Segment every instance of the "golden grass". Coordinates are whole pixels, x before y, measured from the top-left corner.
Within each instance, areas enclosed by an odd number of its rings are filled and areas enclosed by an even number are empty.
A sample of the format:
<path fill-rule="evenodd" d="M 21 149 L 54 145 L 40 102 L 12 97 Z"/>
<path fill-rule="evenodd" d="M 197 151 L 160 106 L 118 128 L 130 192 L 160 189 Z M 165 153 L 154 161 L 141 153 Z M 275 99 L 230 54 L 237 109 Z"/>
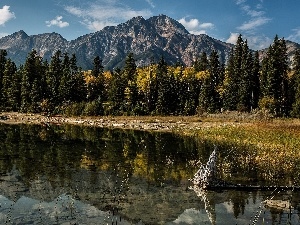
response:
<path fill-rule="evenodd" d="M 239 164 L 240 168 L 249 168 L 249 166 L 254 165 L 261 174 L 260 175 L 263 179 L 268 180 L 274 179 L 274 177 L 280 177 L 282 178 L 291 177 L 299 183 L 300 179 L 300 120 L 296 119 L 274 119 L 267 121 L 261 121 L 245 122 L 241 121 L 236 124 L 234 123 L 227 123 L 220 126 L 204 127 L 194 132 L 187 133 L 194 136 L 200 140 L 209 140 L 210 142 L 219 144 L 230 148 L 231 145 L 235 150 L 235 156 L 230 164 L 235 163 Z"/>

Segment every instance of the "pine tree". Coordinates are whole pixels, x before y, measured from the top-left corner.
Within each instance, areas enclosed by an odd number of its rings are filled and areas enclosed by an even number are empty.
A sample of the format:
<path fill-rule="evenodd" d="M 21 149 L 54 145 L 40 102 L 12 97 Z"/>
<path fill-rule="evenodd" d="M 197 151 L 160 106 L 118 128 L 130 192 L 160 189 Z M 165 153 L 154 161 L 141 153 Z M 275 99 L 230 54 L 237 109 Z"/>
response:
<path fill-rule="evenodd" d="M 10 99 L 13 97 L 16 90 L 12 89 L 16 87 L 14 87 L 15 82 L 14 79 L 16 75 L 15 75 L 17 71 L 17 68 L 14 62 L 13 62 L 10 59 L 6 60 L 5 68 L 4 70 L 2 84 L 2 104 L 5 110 L 8 111 L 15 110 L 17 106 L 12 105 L 13 99 Z"/>
<path fill-rule="evenodd" d="M 290 97 L 292 105 L 292 110 L 291 115 L 294 117 L 300 118 L 300 50 L 297 50 L 295 53 L 294 58 L 293 69 L 294 73 L 291 79 L 290 92 Z"/>
<path fill-rule="evenodd" d="M 156 109 L 156 113 L 159 115 L 167 115 L 169 112 L 169 106 L 170 102 L 168 97 L 170 85 L 168 77 L 168 73 L 167 64 L 163 57 L 162 56 L 158 64 L 156 72 L 157 86 L 157 96 Z"/>
<path fill-rule="evenodd" d="M 41 104 L 42 96 L 41 85 L 40 87 L 38 79 L 35 79 L 32 84 L 31 87 L 30 94 L 29 92 L 29 97 L 31 100 L 31 104 L 28 111 L 30 112 L 37 113 L 41 112 Z"/>
<path fill-rule="evenodd" d="M 238 105 L 240 100 L 240 95 L 239 97 L 240 92 L 239 90 L 241 81 L 242 73 L 242 62 L 244 55 L 243 56 L 244 50 L 244 40 L 242 39 L 242 35 L 239 35 L 238 39 L 237 40 L 236 45 L 230 56 L 226 70 L 226 76 L 224 100 L 224 108 L 228 110 L 237 110 Z"/>
<path fill-rule="evenodd" d="M 20 93 L 21 99 L 21 104 L 20 108 L 21 112 L 28 112 L 31 104 L 30 94 L 31 86 L 29 77 L 28 73 L 24 68 L 22 72 L 21 89 L 21 95 Z"/>
<path fill-rule="evenodd" d="M 147 93 L 146 94 L 146 102 L 149 114 L 150 113 L 154 113 L 156 108 L 157 101 L 158 95 L 158 85 L 156 73 L 155 69 L 153 67 L 155 66 L 153 65 L 150 66 L 149 79 L 149 89 Z"/>
<path fill-rule="evenodd" d="M 104 70 L 104 68 L 102 64 L 102 61 L 99 56 L 96 56 L 93 61 L 93 65 L 92 74 L 94 77 L 98 77 L 99 75 L 103 74 Z"/>
<path fill-rule="evenodd" d="M 126 104 L 126 111 L 129 113 L 133 112 L 136 107 L 139 100 L 137 84 L 136 83 L 137 72 L 136 69 L 137 68 L 134 57 L 133 53 L 129 53 L 126 58 L 125 61 L 125 65 L 122 74 L 125 84 L 127 82 L 124 95 L 126 101 L 125 106 Z"/>
<path fill-rule="evenodd" d="M 274 102 L 273 107 L 273 113 L 277 116 L 288 116 L 290 109 L 289 110 L 288 91 L 288 61 L 286 44 L 284 39 L 279 39 L 277 35 L 276 35 L 272 44 L 268 50 L 267 57 L 263 60 L 262 71 L 262 83 L 263 87 L 262 88 L 263 92 L 262 93 L 264 98 L 272 100 Z"/>
<path fill-rule="evenodd" d="M 0 52 L 0 108 L 2 105 L 2 97 L 3 99 L 2 92 L 2 88 L 3 82 L 2 84 L 3 80 L 2 82 L 4 74 L 4 73 L 6 62 L 7 51 L 1 49 Z"/>
<path fill-rule="evenodd" d="M 203 110 L 212 113 L 219 112 L 222 106 L 221 100 L 221 97 L 218 91 L 219 86 L 222 84 L 223 80 L 222 80 L 220 63 L 218 58 L 219 58 L 218 54 L 216 51 L 212 51 L 209 61 L 209 74 L 204 80 L 202 87 L 200 91 L 199 101 L 199 105 Z"/>
<path fill-rule="evenodd" d="M 209 63 L 206 52 L 202 52 L 199 59 L 197 57 L 196 62 L 195 60 L 193 67 L 194 65 L 195 72 L 197 72 L 204 71 L 208 69 Z"/>
<path fill-rule="evenodd" d="M 45 72 L 45 68 L 41 57 L 37 54 L 36 50 L 32 50 L 28 55 L 25 62 L 24 66 L 22 70 L 21 93 L 21 110 L 24 112 L 30 111 L 34 111 L 35 112 L 34 108 L 36 108 L 36 105 L 40 105 L 43 100 L 44 93 L 45 91 L 44 89 L 45 85 L 43 82 L 45 81 L 44 76 Z M 34 82 L 36 82 L 36 86 L 39 87 L 40 93 L 38 93 L 38 97 L 34 99 L 30 98 L 30 94 L 32 91 Z"/>
<path fill-rule="evenodd" d="M 104 74 L 104 68 L 102 64 L 102 61 L 99 56 L 96 56 L 94 60 L 92 72 L 91 73 L 94 78 L 94 82 L 93 82 L 88 85 L 91 85 L 87 87 L 88 91 L 88 95 L 90 100 L 94 100 L 97 99 L 98 103 L 101 104 L 106 99 L 105 86 L 104 81 L 105 83 Z"/>
<path fill-rule="evenodd" d="M 108 91 L 108 99 L 110 103 L 111 108 L 109 111 L 110 114 L 116 115 L 120 115 L 122 114 L 124 110 L 123 107 L 123 103 L 125 98 L 124 94 L 127 83 L 125 82 L 120 69 L 118 67 L 114 72 L 113 70 L 111 84 Z"/>
<path fill-rule="evenodd" d="M 80 68 L 76 73 L 72 74 L 72 79 L 74 83 L 74 87 L 72 88 L 73 92 L 72 99 L 73 102 L 81 102 L 85 100 L 86 100 L 87 93 L 86 88 L 85 82 L 84 78 L 83 73 Z"/>
<path fill-rule="evenodd" d="M 60 100 L 65 103 L 68 103 L 72 101 L 72 97 L 74 90 L 74 79 L 71 78 L 73 78 L 72 73 L 70 66 L 70 59 L 67 53 L 65 53 L 64 56 L 62 64 L 62 75 L 60 79 L 59 88 L 58 86 L 59 98 Z"/>
<path fill-rule="evenodd" d="M 249 48 L 246 40 L 243 45 L 243 51 L 241 65 L 241 76 L 240 83 L 238 91 L 239 98 L 238 101 L 237 109 L 240 111 L 244 111 L 248 112 L 251 110 L 252 94 L 252 81 L 253 65 L 253 61 L 252 54 Z"/>
<path fill-rule="evenodd" d="M 54 107 L 59 105 L 61 102 L 59 91 L 60 80 L 62 76 L 63 72 L 63 69 L 61 57 L 61 51 L 57 50 L 59 51 L 55 52 L 51 59 L 48 70 L 46 74 L 47 90 L 47 96 L 51 106 L 52 104 L 52 110 L 54 110 Z"/>
<path fill-rule="evenodd" d="M 252 74 L 251 81 L 251 110 L 258 108 L 258 104 L 260 97 L 260 91 L 261 93 L 260 86 L 260 68 L 259 53 L 257 50 L 254 55 L 253 62 Z"/>

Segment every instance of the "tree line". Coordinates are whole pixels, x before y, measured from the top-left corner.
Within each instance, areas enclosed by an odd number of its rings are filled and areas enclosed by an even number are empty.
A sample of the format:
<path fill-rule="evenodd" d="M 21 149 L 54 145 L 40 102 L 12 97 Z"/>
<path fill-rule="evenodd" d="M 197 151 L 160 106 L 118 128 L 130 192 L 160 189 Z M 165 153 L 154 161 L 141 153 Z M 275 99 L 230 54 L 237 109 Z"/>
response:
<path fill-rule="evenodd" d="M 99 56 L 94 58 L 92 71 L 83 71 L 77 65 L 76 55 L 69 56 L 69 54 L 58 51 L 54 54 L 49 62 L 44 60 L 33 49 L 28 55 L 24 64 L 18 67 L 11 59 L 7 58 L 7 50 L 0 50 L 0 110 L 5 111 L 13 111 L 39 113 L 73 115 L 194 115 L 204 113 L 218 113 L 226 110 L 233 111 L 250 112 L 254 110 L 266 110 L 273 115 L 281 117 L 300 117 L 300 50 L 296 51 L 293 60 L 293 67 L 289 67 L 286 42 L 276 36 L 261 62 L 258 53 L 249 49 L 247 42 L 240 35 L 235 46 L 232 50 L 226 65 L 221 63 L 217 51 L 213 51 L 208 55 L 204 52 L 196 59 L 191 67 L 186 67 L 178 63 L 174 65 L 168 65 L 163 57 L 158 61 L 143 67 L 137 67 L 133 53 L 129 53 L 125 60 L 125 65 L 122 69 L 118 68 L 111 71 L 105 71 Z"/>

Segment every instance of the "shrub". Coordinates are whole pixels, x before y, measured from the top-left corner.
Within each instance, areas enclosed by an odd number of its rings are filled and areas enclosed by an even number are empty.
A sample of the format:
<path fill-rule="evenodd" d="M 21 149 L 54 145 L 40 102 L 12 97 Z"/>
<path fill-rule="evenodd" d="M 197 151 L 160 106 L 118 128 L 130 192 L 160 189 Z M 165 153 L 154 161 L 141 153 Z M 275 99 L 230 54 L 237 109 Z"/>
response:
<path fill-rule="evenodd" d="M 72 103 L 68 105 L 64 108 L 64 112 L 63 113 L 67 116 L 78 116 L 82 115 L 85 107 L 85 103 L 83 102 L 79 103 Z"/>
<path fill-rule="evenodd" d="M 83 111 L 83 115 L 90 116 L 104 115 L 103 114 L 104 112 L 103 107 L 101 103 L 102 102 L 99 102 L 95 100 L 91 102 L 88 102 L 86 103 Z"/>
<path fill-rule="evenodd" d="M 264 97 L 259 100 L 259 108 L 264 111 L 266 111 L 272 114 L 275 114 L 276 104 L 276 102 L 274 98 L 270 97 Z"/>

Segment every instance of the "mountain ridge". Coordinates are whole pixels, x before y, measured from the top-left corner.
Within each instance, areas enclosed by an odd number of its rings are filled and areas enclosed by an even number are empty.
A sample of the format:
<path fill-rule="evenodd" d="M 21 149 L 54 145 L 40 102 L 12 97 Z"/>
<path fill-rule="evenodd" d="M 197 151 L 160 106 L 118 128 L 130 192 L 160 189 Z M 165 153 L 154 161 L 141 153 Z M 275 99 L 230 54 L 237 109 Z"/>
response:
<path fill-rule="evenodd" d="M 29 52 L 34 48 L 39 55 L 45 59 L 50 60 L 51 56 L 58 50 L 72 54 L 76 54 L 78 65 L 85 69 L 91 69 L 93 65 L 93 60 L 97 55 L 101 58 L 106 69 L 111 69 L 123 66 L 126 55 L 131 51 L 135 56 L 136 62 L 138 66 L 146 65 L 153 61 L 158 61 L 162 55 L 169 64 L 180 63 L 189 67 L 193 62 L 203 52 L 209 54 L 214 50 L 218 52 L 221 62 L 225 63 L 234 45 L 221 41 L 204 34 L 196 35 L 189 33 L 183 25 L 177 21 L 165 15 L 158 15 L 145 20 L 142 16 L 134 17 L 126 22 L 113 26 L 108 26 L 99 31 L 81 36 L 73 40 L 69 41 L 64 38 L 59 34 L 54 32 L 34 35 L 27 35 L 25 31 L 21 30 L 10 35 L 0 38 L 0 49 L 6 49 L 10 58 L 18 65 L 23 64 Z M 296 50 L 292 48 L 291 52 Z"/>

